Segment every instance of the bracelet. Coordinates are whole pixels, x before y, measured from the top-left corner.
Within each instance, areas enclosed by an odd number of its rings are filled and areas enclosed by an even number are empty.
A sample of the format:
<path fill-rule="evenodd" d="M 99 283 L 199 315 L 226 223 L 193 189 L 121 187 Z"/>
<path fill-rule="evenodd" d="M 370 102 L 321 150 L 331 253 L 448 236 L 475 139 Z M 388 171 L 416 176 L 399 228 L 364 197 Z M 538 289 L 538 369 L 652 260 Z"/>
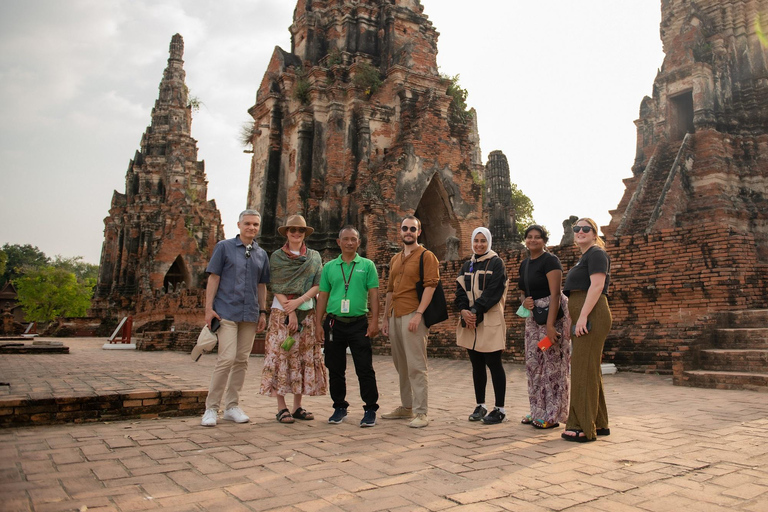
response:
<path fill-rule="evenodd" d="M 260 316 L 262 314 L 267 315 L 267 310 L 260 309 L 259 312 Z"/>
<path fill-rule="evenodd" d="M 417 310 L 417 311 L 414 312 L 417 313 L 423 316 L 423 312 L 421 312 Z"/>

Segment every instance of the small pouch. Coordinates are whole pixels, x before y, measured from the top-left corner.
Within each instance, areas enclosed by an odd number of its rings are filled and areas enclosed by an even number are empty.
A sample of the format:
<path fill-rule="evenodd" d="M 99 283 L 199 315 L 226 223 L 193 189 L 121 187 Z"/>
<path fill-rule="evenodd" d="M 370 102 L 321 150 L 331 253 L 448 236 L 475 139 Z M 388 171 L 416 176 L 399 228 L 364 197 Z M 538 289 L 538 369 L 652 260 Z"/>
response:
<path fill-rule="evenodd" d="M 553 343 L 552 342 L 548 336 L 543 337 L 538 344 L 538 346 L 542 351 L 546 351 L 549 347 L 551 347 Z"/>
<path fill-rule="evenodd" d="M 281 345 L 281 348 L 286 351 L 289 351 L 295 343 L 296 340 L 293 336 L 289 335 Z"/>
<path fill-rule="evenodd" d="M 531 311 L 530 310 L 526 308 L 521 304 L 517 311 L 516 312 L 517 316 L 521 317 L 522 318 L 527 318 L 531 315 Z"/>

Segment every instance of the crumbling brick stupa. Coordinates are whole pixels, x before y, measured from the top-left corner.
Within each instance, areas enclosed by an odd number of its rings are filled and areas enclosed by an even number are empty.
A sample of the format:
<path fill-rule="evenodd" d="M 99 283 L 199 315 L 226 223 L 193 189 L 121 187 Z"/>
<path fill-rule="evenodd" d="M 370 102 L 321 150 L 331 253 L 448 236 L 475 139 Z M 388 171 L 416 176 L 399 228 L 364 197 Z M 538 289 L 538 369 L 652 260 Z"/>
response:
<path fill-rule="evenodd" d="M 224 237 L 220 214 L 213 200 L 207 200 L 207 183 L 203 161 L 197 161 L 197 141 L 191 137 L 192 114 L 182 61 L 184 46 L 182 36 L 176 33 L 170 42 L 170 56 L 159 87 L 159 96 L 152 111 L 151 124 L 142 136 L 141 147 L 130 162 L 126 175 L 125 193 L 114 192 L 109 214 L 106 218 L 99 276 L 91 311 L 94 316 L 112 320 L 128 315 L 134 315 L 134 328 L 150 322 L 164 322 L 179 325 L 198 325 L 202 323 L 204 307 L 205 268 L 216 243 Z"/>
<path fill-rule="evenodd" d="M 438 34 L 417 0 L 298 0 L 293 17 L 290 52 L 276 47 L 249 113 L 254 119 L 252 137 L 253 153 L 247 206 L 261 210 L 263 217 L 260 245 L 271 251 L 283 243 L 276 230 L 288 215 L 302 213 L 316 230 L 308 243 L 327 254 L 339 251 L 335 243 L 339 227 L 350 222 L 359 227 L 363 240 L 362 253 L 380 263 L 400 247 L 396 227 L 403 214 L 414 213 L 423 221 L 422 241 L 442 259 L 464 257 L 472 253 L 466 241 L 474 227 L 483 224 L 483 172 L 475 117 L 452 115 L 452 97 L 446 92 L 451 81 L 439 74 L 436 62 Z"/>
<path fill-rule="evenodd" d="M 661 0 L 661 34 L 665 58 L 653 85 L 653 95 L 642 99 L 637 127 L 637 153 L 632 176 L 625 180 L 626 190 L 608 226 L 603 228 L 613 260 L 611 303 L 615 324 L 606 346 L 606 356 L 618 365 L 668 373 L 674 371 L 676 382 L 727 387 L 736 378 L 727 375 L 722 381 L 712 380 L 711 372 L 738 370 L 764 374 L 753 378 L 768 385 L 765 363 L 750 366 L 734 351 L 724 364 L 704 363 L 712 346 L 722 350 L 768 347 L 768 340 L 757 341 L 754 347 L 736 345 L 727 341 L 717 327 L 747 327 L 732 324 L 733 314 L 768 307 L 768 51 L 758 37 L 759 16 L 768 21 L 768 0 Z M 736 333 L 742 340 L 754 336 L 756 331 Z"/>

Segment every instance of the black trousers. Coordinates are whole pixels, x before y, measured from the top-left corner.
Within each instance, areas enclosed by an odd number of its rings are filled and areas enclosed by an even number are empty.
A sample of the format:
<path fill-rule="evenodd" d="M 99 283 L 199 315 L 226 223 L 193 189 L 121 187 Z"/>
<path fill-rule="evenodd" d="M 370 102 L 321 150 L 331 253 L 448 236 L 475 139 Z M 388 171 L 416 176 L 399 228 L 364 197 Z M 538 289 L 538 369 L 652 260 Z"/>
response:
<path fill-rule="evenodd" d="M 485 403 L 487 379 L 486 366 L 490 369 L 492 383 L 494 390 L 496 407 L 504 407 L 506 390 L 506 376 L 501 357 L 502 351 L 486 353 L 476 351 L 467 348 L 473 371 L 473 380 L 476 399 L 478 404 Z"/>
<path fill-rule="evenodd" d="M 346 380 L 345 375 L 347 363 L 346 350 L 349 346 L 358 379 L 361 397 L 364 403 L 364 409 L 377 411 L 379 407 L 377 403 L 379 395 L 372 360 L 372 349 L 370 340 L 366 335 L 369 322 L 365 316 L 352 323 L 345 323 L 327 316 L 323 324 L 325 336 L 324 351 L 324 360 L 328 371 L 330 392 L 334 408 L 346 408 L 350 406 L 346 399 Z"/>

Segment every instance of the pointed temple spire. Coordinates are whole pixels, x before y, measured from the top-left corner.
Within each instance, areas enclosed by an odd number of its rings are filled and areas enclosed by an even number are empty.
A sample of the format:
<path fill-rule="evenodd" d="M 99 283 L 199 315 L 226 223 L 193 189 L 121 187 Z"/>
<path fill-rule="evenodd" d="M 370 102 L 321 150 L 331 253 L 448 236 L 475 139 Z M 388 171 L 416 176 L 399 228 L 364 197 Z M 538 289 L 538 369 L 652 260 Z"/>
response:
<path fill-rule="evenodd" d="M 129 164 L 125 179 L 125 193 L 114 192 L 109 216 L 105 220 L 105 236 L 102 252 L 99 278 L 93 302 L 93 313 L 104 318 L 134 314 L 134 327 L 158 317 L 173 317 L 194 323 L 204 304 L 204 270 L 214 245 L 224 237 L 220 216 L 214 201 L 207 201 L 207 183 L 203 161 L 197 161 L 197 143 L 191 136 L 192 109 L 188 104 L 188 94 L 183 66 L 183 37 L 177 33 L 171 40 L 168 63 L 159 86 L 159 95 L 151 114 L 151 123 L 141 138 L 141 147 Z M 157 295 L 172 292 L 172 296 L 158 305 Z"/>

